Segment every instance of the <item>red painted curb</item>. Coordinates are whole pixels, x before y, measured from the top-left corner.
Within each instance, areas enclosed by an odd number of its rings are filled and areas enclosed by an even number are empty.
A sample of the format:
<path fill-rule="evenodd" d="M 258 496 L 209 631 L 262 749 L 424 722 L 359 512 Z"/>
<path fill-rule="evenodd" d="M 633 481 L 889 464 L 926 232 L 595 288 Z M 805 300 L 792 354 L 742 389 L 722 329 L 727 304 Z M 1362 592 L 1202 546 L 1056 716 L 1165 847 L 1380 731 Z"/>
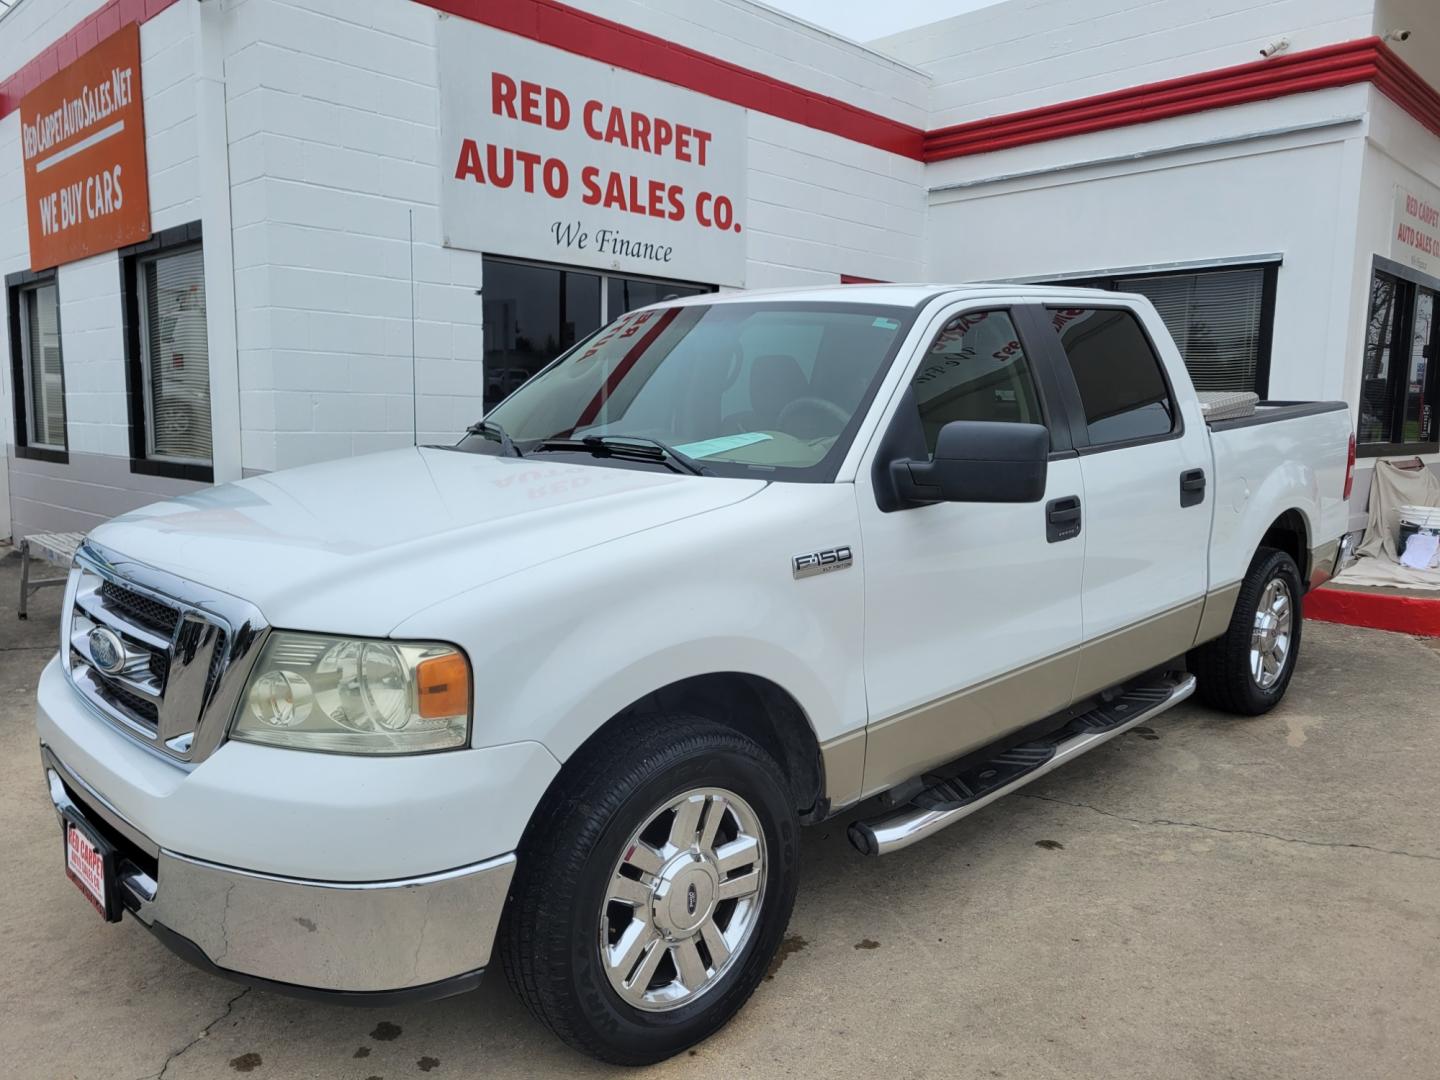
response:
<path fill-rule="evenodd" d="M 1328 587 L 1314 590 L 1305 596 L 1303 604 L 1304 617 L 1308 619 L 1431 637 L 1440 637 L 1440 594 L 1434 599 L 1429 599 L 1345 590 L 1341 588 Z"/>

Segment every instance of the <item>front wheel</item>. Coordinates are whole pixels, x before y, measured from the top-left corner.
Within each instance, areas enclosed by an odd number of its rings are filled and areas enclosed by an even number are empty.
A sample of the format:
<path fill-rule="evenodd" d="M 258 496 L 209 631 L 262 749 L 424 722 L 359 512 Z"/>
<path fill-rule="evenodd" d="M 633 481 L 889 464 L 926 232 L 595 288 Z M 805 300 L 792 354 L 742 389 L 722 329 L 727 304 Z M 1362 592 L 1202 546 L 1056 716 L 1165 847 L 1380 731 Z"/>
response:
<path fill-rule="evenodd" d="M 1299 569 L 1289 553 L 1262 547 L 1257 553 L 1239 591 L 1230 623 L 1224 635 L 1192 651 L 1188 666 L 1197 677 L 1197 694 L 1206 705 L 1240 715 L 1259 715 L 1268 711 L 1282 700 L 1297 663 L 1302 633 L 1302 585 Z"/>
<path fill-rule="evenodd" d="M 796 891 L 798 821 L 782 771 L 756 743 L 732 730 L 692 716 L 649 717 L 606 733 L 569 764 L 527 831 L 499 945 L 508 979 L 533 1013 L 574 1048 L 616 1064 L 639 1065 L 664 1060 L 709 1036 L 739 1010 L 762 978 L 788 923 Z"/>

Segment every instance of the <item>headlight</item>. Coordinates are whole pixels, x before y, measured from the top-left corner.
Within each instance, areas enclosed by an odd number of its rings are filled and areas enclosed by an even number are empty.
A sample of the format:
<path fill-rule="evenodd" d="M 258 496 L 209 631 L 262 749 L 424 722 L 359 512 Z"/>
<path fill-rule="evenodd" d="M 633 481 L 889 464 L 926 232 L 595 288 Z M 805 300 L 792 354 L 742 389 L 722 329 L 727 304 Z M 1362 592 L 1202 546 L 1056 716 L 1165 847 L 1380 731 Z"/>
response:
<path fill-rule="evenodd" d="M 291 748 L 357 754 L 406 754 L 451 749 L 467 745 L 471 699 L 469 666 L 464 654 L 448 644 L 341 638 L 313 634 L 278 631 L 271 634 L 252 674 L 230 734 L 237 739 Z"/>

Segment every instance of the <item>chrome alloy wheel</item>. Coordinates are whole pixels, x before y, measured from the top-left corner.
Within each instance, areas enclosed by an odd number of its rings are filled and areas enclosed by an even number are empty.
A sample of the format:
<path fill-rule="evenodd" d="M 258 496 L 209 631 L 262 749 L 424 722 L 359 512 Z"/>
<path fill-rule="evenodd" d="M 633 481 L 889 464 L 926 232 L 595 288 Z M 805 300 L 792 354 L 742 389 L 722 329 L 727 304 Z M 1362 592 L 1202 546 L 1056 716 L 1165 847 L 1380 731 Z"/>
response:
<path fill-rule="evenodd" d="M 1250 652 L 1250 668 L 1252 677 L 1261 689 L 1267 690 L 1274 686 L 1284 672 L 1291 645 L 1294 612 L 1291 594 L 1286 581 L 1277 577 L 1268 582 L 1261 595 L 1252 632 Z"/>
<path fill-rule="evenodd" d="M 757 815 L 742 798 L 721 788 L 700 788 L 683 793 L 654 811 L 630 838 L 612 872 L 600 913 L 599 946 L 601 964 L 613 988 L 627 1004 L 648 1011 L 667 1011 L 692 1002 L 714 986 L 753 936 L 764 896 L 766 868 L 764 836 Z"/>

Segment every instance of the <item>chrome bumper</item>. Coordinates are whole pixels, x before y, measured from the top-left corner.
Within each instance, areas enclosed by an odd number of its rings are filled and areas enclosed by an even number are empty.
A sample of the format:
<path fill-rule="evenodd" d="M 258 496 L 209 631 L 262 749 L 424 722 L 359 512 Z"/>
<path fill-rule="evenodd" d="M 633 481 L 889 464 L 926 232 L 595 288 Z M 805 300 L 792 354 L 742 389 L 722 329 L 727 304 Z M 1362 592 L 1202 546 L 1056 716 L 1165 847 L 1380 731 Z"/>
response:
<path fill-rule="evenodd" d="M 217 973 L 260 983 L 282 992 L 317 993 L 359 998 L 438 997 L 472 988 L 487 965 L 516 861 L 513 853 L 465 867 L 409 879 L 362 883 L 309 881 L 246 871 L 193 859 L 158 847 L 129 823 L 42 745 L 47 784 L 57 815 L 77 814 L 117 846 L 117 883 L 121 905 L 182 956 Z"/>

